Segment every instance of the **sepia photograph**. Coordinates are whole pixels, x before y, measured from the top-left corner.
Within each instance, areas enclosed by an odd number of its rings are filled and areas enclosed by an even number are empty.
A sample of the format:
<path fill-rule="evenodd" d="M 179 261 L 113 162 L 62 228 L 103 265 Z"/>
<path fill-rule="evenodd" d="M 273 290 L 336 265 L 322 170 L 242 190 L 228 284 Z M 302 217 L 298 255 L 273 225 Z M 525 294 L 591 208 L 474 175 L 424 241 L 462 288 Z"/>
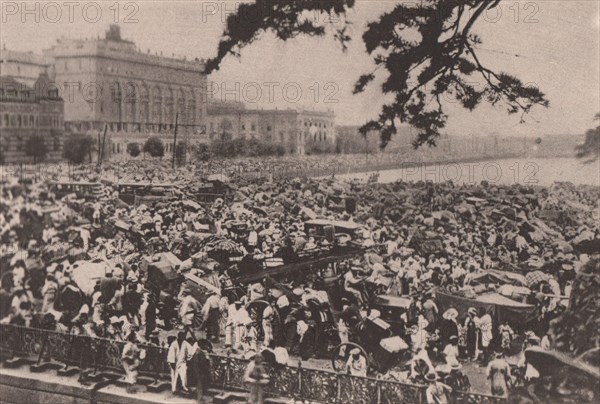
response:
<path fill-rule="evenodd" d="M 0 404 L 592 404 L 600 402 L 600 0 L 0 0 Z"/>

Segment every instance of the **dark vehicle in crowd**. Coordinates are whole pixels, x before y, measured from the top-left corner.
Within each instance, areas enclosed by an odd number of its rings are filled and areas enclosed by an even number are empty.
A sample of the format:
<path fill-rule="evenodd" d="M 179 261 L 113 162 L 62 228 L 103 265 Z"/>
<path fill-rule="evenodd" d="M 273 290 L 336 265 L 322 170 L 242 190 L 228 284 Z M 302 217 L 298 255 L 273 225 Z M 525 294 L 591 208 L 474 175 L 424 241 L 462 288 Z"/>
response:
<path fill-rule="evenodd" d="M 303 252 L 297 255 L 297 259 L 293 262 L 285 263 L 280 259 L 272 258 L 255 261 L 255 270 L 247 270 L 238 263 L 238 268 L 232 272 L 232 279 L 235 283 L 248 284 L 259 280 L 268 277 L 279 280 L 291 277 L 298 279 L 306 277 L 308 274 L 317 272 L 344 260 L 356 257 L 364 253 L 364 249 L 353 245 L 346 246 L 335 246 L 329 249 L 321 249 L 309 252 Z M 274 265 L 277 261 L 278 265 Z M 331 275 L 335 277 L 335 273 Z"/>
<path fill-rule="evenodd" d="M 49 190 L 55 194 L 57 198 L 61 198 L 69 194 L 75 194 L 78 198 L 95 199 L 99 198 L 102 194 L 102 185 L 97 182 L 73 181 L 58 181 L 49 183 Z"/>
<path fill-rule="evenodd" d="M 357 238 L 361 228 L 359 224 L 352 222 L 347 222 L 339 220 L 318 219 L 315 219 L 304 222 L 304 232 L 309 235 L 313 235 L 317 237 L 322 237 L 331 243 L 335 239 L 339 239 L 345 237 L 353 240 Z"/>
<path fill-rule="evenodd" d="M 349 341 L 340 344 L 331 351 L 331 358 L 333 369 L 339 372 L 344 372 L 346 364 L 349 358 L 351 349 L 358 348 L 367 360 L 369 367 L 381 373 L 384 373 L 394 366 L 402 366 L 410 356 L 408 346 L 401 337 L 395 335 L 390 324 L 382 319 L 369 317 L 361 318 L 350 330 Z"/>
<path fill-rule="evenodd" d="M 195 187 L 192 191 L 192 197 L 200 203 L 213 203 L 219 198 L 226 202 L 230 202 L 233 201 L 235 193 L 234 189 L 228 184 L 218 179 L 210 179 Z"/>
<path fill-rule="evenodd" d="M 389 295 L 379 295 L 374 297 L 371 306 L 372 309 L 377 309 L 380 313 L 380 318 L 390 324 L 390 327 L 393 335 L 404 335 L 405 322 L 400 319 L 402 314 L 406 313 L 410 305 L 410 298 L 406 297 Z"/>
<path fill-rule="evenodd" d="M 171 198 L 175 196 L 175 184 L 166 184 L 143 182 L 137 183 L 120 183 L 115 185 L 120 199 L 124 202 L 128 204 L 137 206 L 141 204 L 150 204 L 154 202 Z"/>

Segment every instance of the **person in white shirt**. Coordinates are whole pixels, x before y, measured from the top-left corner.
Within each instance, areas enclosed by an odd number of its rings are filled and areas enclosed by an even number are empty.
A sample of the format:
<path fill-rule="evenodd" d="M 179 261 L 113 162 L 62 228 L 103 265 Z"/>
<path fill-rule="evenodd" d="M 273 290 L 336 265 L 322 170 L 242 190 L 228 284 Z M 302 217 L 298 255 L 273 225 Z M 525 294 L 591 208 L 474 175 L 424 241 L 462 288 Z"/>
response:
<path fill-rule="evenodd" d="M 273 331 L 273 321 L 275 317 L 275 312 L 271 304 L 268 304 L 263 311 L 263 317 L 262 323 L 264 336 L 263 345 L 268 347 L 274 338 Z"/>
<path fill-rule="evenodd" d="M 251 246 L 256 247 L 258 243 L 258 233 L 253 229 L 249 232 L 248 239 L 248 245 Z"/>
<path fill-rule="evenodd" d="M 484 362 L 487 362 L 489 358 L 490 343 L 491 343 L 493 336 L 492 327 L 493 329 L 492 319 L 491 314 L 487 313 L 482 309 L 480 309 L 480 315 L 479 320 L 477 325 L 481 332 L 482 337 L 481 342 L 482 349 Z"/>
<path fill-rule="evenodd" d="M 355 348 L 349 353 L 351 354 L 347 362 L 346 366 L 348 374 L 355 376 L 359 376 L 366 377 L 367 375 L 367 365 L 366 358 L 361 353 L 360 349 Z"/>
<path fill-rule="evenodd" d="M 177 388 L 177 383 L 180 379 L 183 391 L 188 392 L 187 385 L 187 362 L 190 360 L 194 353 L 193 347 L 185 340 L 185 332 L 179 332 L 176 340 L 173 341 L 169 347 L 167 358 L 167 362 L 169 363 L 171 370 L 171 382 L 172 392 L 175 393 Z"/>
<path fill-rule="evenodd" d="M 247 328 L 246 326 L 252 322 L 248 312 L 245 307 L 241 306 L 237 311 L 233 320 L 234 329 L 235 331 L 234 335 L 234 339 L 232 348 L 235 350 L 242 349 L 244 344 L 247 337 Z"/>
<path fill-rule="evenodd" d="M 89 230 L 84 227 L 81 227 L 80 230 L 80 236 L 82 239 L 83 243 L 83 247 L 84 251 L 87 251 L 89 248 L 89 241 L 91 237 Z"/>
<path fill-rule="evenodd" d="M 200 310 L 200 303 L 193 297 L 188 289 L 183 289 L 180 294 L 181 304 L 179 310 L 179 314 L 180 322 L 186 327 L 191 327 L 194 325 L 194 321 L 195 317 L 199 314 Z"/>
<path fill-rule="evenodd" d="M 236 320 L 239 309 L 240 310 L 242 303 L 238 300 L 228 306 L 228 310 L 227 321 L 225 331 L 225 347 L 229 348 L 232 346 L 236 324 Z"/>
<path fill-rule="evenodd" d="M 359 306 L 363 306 L 364 302 L 361 291 L 360 291 L 355 287 L 362 283 L 365 280 L 357 274 L 361 271 L 361 267 L 352 267 L 350 271 L 347 272 L 344 276 L 344 289 L 348 292 L 355 296 Z"/>

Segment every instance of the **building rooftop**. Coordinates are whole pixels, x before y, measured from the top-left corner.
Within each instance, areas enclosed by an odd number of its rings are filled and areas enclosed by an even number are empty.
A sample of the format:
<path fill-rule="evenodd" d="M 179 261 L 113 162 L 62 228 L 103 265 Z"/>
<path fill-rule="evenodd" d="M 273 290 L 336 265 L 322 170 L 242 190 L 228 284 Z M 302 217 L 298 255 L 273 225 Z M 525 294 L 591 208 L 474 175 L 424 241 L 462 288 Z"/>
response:
<path fill-rule="evenodd" d="M 128 60 L 150 64 L 181 69 L 193 70 L 199 72 L 204 72 L 204 59 L 196 58 L 192 60 L 185 57 L 163 56 L 162 52 L 153 54 L 149 51 L 143 52 L 137 47 L 133 41 L 123 39 L 118 25 L 113 24 L 109 28 L 104 37 L 80 39 L 68 38 L 63 37 L 57 40 L 56 44 L 43 52 L 47 55 L 54 58 L 80 56 L 102 56 L 124 60 Z"/>
<path fill-rule="evenodd" d="M 52 82 L 46 73 L 41 73 L 33 87 L 28 85 L 20 79 L 10 76 L 0 76 L 0 101 L 10 101 L 33 102 L 41 99 L 52 100 L 60 100 L 62 99 L 56 86 L 52 85 Z"/>
<path fill-rule="evenodd" d="M 45 67 L 51 66 L 53 62 L 48 56 L 44 55 L 36 54 L 32 52 L 24 52 L 11 50 L 3 48 L 0 52 L 0 63 L 15 62 Z M 2 74 L 0 66 L 0 76 Z"/>

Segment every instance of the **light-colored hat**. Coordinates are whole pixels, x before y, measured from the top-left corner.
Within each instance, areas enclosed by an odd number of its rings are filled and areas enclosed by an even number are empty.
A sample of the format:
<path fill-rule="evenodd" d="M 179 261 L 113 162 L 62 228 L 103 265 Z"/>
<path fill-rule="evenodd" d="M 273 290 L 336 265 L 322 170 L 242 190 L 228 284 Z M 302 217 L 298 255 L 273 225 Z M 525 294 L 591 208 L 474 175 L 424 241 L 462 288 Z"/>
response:
<path fill-rule="evenodd" d="M 445 319 L 449 320 L 454 319 L 458 317 L 458 313 L 456 309 L 452 308 L 451 308 L 444 312 L 443 317 Z"/>
<path fill-rule="evenodd" d="M 352 355 L 360 355 L 361 352 L 359 348 L 355 348 L 350 351 L 351 356 Z"/>
<path fill-rule="evenodd" d="M 425 377 L 426 380 L 432 382 L 438 380 L 438 377 L 436 373 L 428 373 Z"/>

